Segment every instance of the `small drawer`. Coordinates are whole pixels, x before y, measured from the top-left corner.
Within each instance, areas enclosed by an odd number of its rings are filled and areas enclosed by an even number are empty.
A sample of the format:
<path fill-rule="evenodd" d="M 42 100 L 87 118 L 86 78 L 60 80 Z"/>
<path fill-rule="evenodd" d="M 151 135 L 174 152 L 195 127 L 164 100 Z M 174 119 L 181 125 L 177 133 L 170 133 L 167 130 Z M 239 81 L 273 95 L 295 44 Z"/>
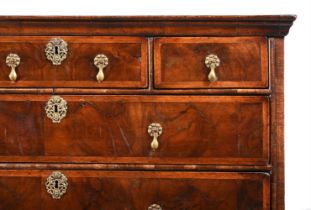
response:
<path fill-rule="evenodd" d="M 200 88 L 268 88 L 268 46 L 266 38 L 258 37 L 186 37 L 173 38 L 156 38 L 154 44 L 155 86 L 158 88 L 174 89 L 185 88 L 183 89 Z"/>
<path fill-rule="evenodd" d="M 20 37 L 0 37 L 0 87 L 77 87 L 110 88 L 142 88 L 147 87 L 147 56 L 148 43 L 146 38 L 134 37 L 73 36 L 51 37 L 43 36 L 24 36 Z"/>
<path fill-rule="evenodd" d="M 219 164 L 234 165 L 238 164 L 251 165 L 266 165 L 269 161 L 269 105 L 267 97 L 227 96 L 87 96 L 76 96 L 20 95 L 0 95 L 0 162 L 15 161 L 21 162 L 34 161 L 73 161 L 77 162 L 92 161 L 106 163 L 142 163 L 165 164 Z"/>
<path fill-rule="evenodd" d="M 81 170 L 75 171 L 66 170 L 54 171 L 41 170 L 43 171 L 32 170 L 26 171 L 0 170 L 0 209 L 46 210 L 64 209 L 73 209 L 77 210 L 90 209 L 121 210 L 125 209 L 138 210 L 170 210 L 174 209 L 179 210 L 183 209 L 192 210 L 205 210 L 209 209 L 218 210 L 231 210 L 235 209 L 244 210 L 270 210 L 270 179 L 268 174 L 262 173 L 239 173 L 229 172 L 225 173 L 205 172 L 200 173 L 190 172 L 162 172 L 98 171 L 94 170 L 90 171 Z"/>

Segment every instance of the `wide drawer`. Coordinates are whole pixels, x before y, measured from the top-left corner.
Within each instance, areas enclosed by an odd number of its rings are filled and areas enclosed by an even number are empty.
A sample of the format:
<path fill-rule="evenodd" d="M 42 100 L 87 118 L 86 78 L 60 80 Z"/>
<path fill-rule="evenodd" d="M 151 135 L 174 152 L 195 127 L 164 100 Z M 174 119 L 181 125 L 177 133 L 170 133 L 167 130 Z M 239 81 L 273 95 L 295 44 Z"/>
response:
<path fill-rule="evenodd" d="M 155 77 L 155 86 L 158 88 L 167 88 L 171 89 L 178 88 L 268 88 L 268 46 L 266 38 L 262 37 L 180 37 L 178 38 L 172 37 L 170 38 L 159 38 L 155 39 L 154 49 Z"/>
<path fill-rule="evenodd" d="M 269 182 L 269 175 L 264 173 L 211 173 L 204 172 L 200 173 L 190 172 L 130 172 L 122 171 L 118 172 L 104 171 L 60 171 L 60 173 L 56 173 L 52 171 L 40 171 L 32 170 L 30 171 L 0 171 L 0 208 L 14 210 L 21 209 L 26 210 L 53 209 L 65 210 L 70 209 L 81 210 L 85 209 L 126 210 L 231 210 L 235 209 L 242 210 L 268 210 L 270 205 L 269 200 L 270 191 Z M 47 192 L 46 185 L 48 185 L 49 193 Z M 55 191 L 59 188 L 58 195 Z M 50 176 L 49 182 L 46 180 Z"/>
<path fill-rule="evenodd" d="M 60 100 L 59 96 L 37 95 L 0 95 L 0 161 L 92 161 L 110 163 L 178 163 L 223 164 L 251 164 L 266 165 L 269 160 L 269 110 L 267 97 L 213 96 L 62 96 L 62 102 L 47 105 L 47 101 Z M 151 130 L 155 131 L 156 127 L 148 127 L 153 123 L 158 123 L 162 128 L 162 134 L 153 139 Z M 47 117 L 47 113 L 55 113 L 54 118 Z M 66 114 L 63 107 L 66 102 Z M 157 148 L 151 143 L 158 143 Z M 57 119 L 61 115 L 64 119 Z"/>
<path fill-rule="evenodd" d="M 147 86 L 147 54 L 148 44 L 147 39 L 136 37 L 114 37 L 92 36 L 88 37 L 82 36 L 66 36 L 58 37 L 36 36 L 27 36 L 17 37 L 12 36 L 8 37 L 0 37 L 0 87 L 83 87 L 106 88 L 142 88 Z M 12 64 L 15 69 L 17 77 L 15 81 L 10 75 Z M 19 58 L 19 62 L 17 57 L 7 56 L 10 54 L 16 54 Z M 99 74 L 101 70 L 104 74 Z"/>

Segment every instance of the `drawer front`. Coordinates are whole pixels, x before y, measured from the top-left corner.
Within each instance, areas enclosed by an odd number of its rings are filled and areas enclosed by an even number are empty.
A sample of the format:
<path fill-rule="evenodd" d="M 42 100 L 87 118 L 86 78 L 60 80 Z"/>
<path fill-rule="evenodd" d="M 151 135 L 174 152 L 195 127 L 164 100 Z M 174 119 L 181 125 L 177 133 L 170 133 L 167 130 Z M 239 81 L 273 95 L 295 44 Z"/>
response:
<path fill-rule="evenodd" d="M 55 193 L 48 193 L 46 189 L 46 179 L 54 173 L 51 171 L 33 171 L 0 171 L 0 209 L 22 209 L 27 210 L 46 209 L 82 209 L 97 209 L 114 210 L 118 209 L 139 210 L 178 210 L 182 209 L 193 210 L 230 210 L 234 209 L 245 210 L 268 210 L 270 205 L 269 202 L 269 175 L 262 173 L 208 173 L 204 172 L 200 173 L 186 172 L 129 172 L 123 171 L 119 172 L 99 171 L 59 171 L 64 177 L 57 179 L 54 175 L 54 180 L 58 180 L 58 187 L 63 186 L 60 191 L 63 193 L 58 199 L 52 197 Z M 56 186 L 51 177 L 49 183 L 50 189 Z M 67 183 L 66 187 L 63 183 Z"/>
<path fill-rule="evenodd" d="M 167 88 L 171 89 L 178 88 L 268 88 L 268 55 L 267 42 L 266 38 L 256 37 L 203 37 L 196 38 L 184 37 L 182 38 L 161 38 L 155 39 L 154 51 L 155 75 L 155 84 L 157 88 Z"/>
<path fill-rule="evenodd" d="M 148 46 L 147 39 L 135 37 L 106 37 L 96 36 L 86 37 L 74 36 L 52 37 L 32 36 L 21 37 L 0 37 L 0 87 L 76 87 L 121 88 L 142 88 L 147 86 L 147 52 Z M 16 54 L 20 59 L 17 64 L 12 60 L 15 70 L 17 78 L 14 82 L 10 76 L 11 72 L 11 66 L 5 62 L 9 54 Z M 63 40 L 63 42 L 58 42 L 53 39 Z M 96 64 L 94 60 L 97 55 L 103 55 L 96 58 Z M 66 47 L 64 43 L 68 43 Z M 101 70 L 103 74 L 99 74 Z"/>
<path fill-rule="evenodd" d="M 267 97 L 211 96 L 61 96 L 67 104 L 66 116 L 57 123 L 52 121 L 46 114 L 47 101 L 52 97 L 47 95 L 0 95 L 0 161 L 74 161 L 95 161 L 113 163 L 127 162 L 134 163 L 191 163 L 214 164 L 267 164 L 269 159 L 269 114 Z M 161 135 L 153 137 L 149 132 L 153 129 L 148 126 L 153 123 L 158 123 L 162 128 Z M 57 111 L 61 112 L 61 107 L 57 107 Z M 55 111 L 52 105 L 51 113 Z M 153 147 L 156 142 L 157 148 Z"/>

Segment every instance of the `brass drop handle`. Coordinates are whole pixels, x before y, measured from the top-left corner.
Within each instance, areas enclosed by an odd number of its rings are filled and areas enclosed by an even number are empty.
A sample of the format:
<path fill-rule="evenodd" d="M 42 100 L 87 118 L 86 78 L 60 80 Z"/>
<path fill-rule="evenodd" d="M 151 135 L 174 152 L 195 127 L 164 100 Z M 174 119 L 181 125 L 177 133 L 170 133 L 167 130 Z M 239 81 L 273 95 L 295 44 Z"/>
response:
<path fill-rule="evenodd" d="M 11 69 L 9 76 L 9 79 L 14 82 L 15 80 L 16 82 L 17 77 L 16 68 L 19 66 L 21 58 L 20 60 L 20 58 L 17 54 L 11 53 L 6 57 L 6 61 L 7 67 L 8 65 Z"/>
<path fill-rule="evenodd" d="M 151 137 L 153 137 L 151 144 L 150 144 L 152 151 L 155 151 L 159 146 L 158 137 L 162 134 L 163 130 L 161 125 L 158 123 L 151 123 L 148 127 L 148 132 Z"/>
<path fill-rule="evenodd" d="M 214 54 L 208 54 L 210 55 L 206 56 L 205 60 L 205 64 L 207 68 L 210 68 L 210 72 L 208 76 L 209 81 L 212 82 L 214 82 L 218 80 L 217 76 L 215 72 L 216 66 L 217 68 L 220 64 L 220 60 L 218 56 Z"/>
<path fill-rule="evenodd" d="M 149 210 L 162 210 L 162 207 L 160 205 L 156 204 L 153 204 L 149 206 L 148 209 Z"/>
<path fill-rule="evenodd" d="M 58 171 L 54 171 L 47 179 L 45 183 L 47 192 L 51 195 L 53 199 L 59 199 L 63 196 L 62 195 L 66 193 L 68 186 L 68 180 L 66 176 L 60 172 Z"/>
<path fill-rule="evenodd" d="M 104 79 L 104 68 L 109 64 L 109 60 L 107 56 L 104 54 L 98 54 L 94 59 L 94 65 L 98 68 L 98 72 L 96 76 L 96 78 L 98 82 L 102 82 Z"/>

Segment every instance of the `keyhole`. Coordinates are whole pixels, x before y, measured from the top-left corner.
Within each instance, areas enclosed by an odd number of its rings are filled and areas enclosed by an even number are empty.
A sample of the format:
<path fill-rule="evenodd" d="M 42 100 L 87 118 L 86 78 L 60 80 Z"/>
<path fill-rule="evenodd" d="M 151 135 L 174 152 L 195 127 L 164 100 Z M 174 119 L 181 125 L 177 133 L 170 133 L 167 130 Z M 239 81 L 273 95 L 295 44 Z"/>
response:
<path fill-rule="evenodd" d="M 54 186 L 57 190 L 58 188 L 58 180 L 55 180 Z"/>
<path fill-rule="evenodd" d="M 54 105 L 54 112 L 57 113 L 58 113 L 58 106 L 56 105 Z"/>
<path fill-rule="evenodd" d="M 60 47 L 56 46 L 54 48 L 54 52 L 57 56 L 59 53 L 59 48 Z"/>

